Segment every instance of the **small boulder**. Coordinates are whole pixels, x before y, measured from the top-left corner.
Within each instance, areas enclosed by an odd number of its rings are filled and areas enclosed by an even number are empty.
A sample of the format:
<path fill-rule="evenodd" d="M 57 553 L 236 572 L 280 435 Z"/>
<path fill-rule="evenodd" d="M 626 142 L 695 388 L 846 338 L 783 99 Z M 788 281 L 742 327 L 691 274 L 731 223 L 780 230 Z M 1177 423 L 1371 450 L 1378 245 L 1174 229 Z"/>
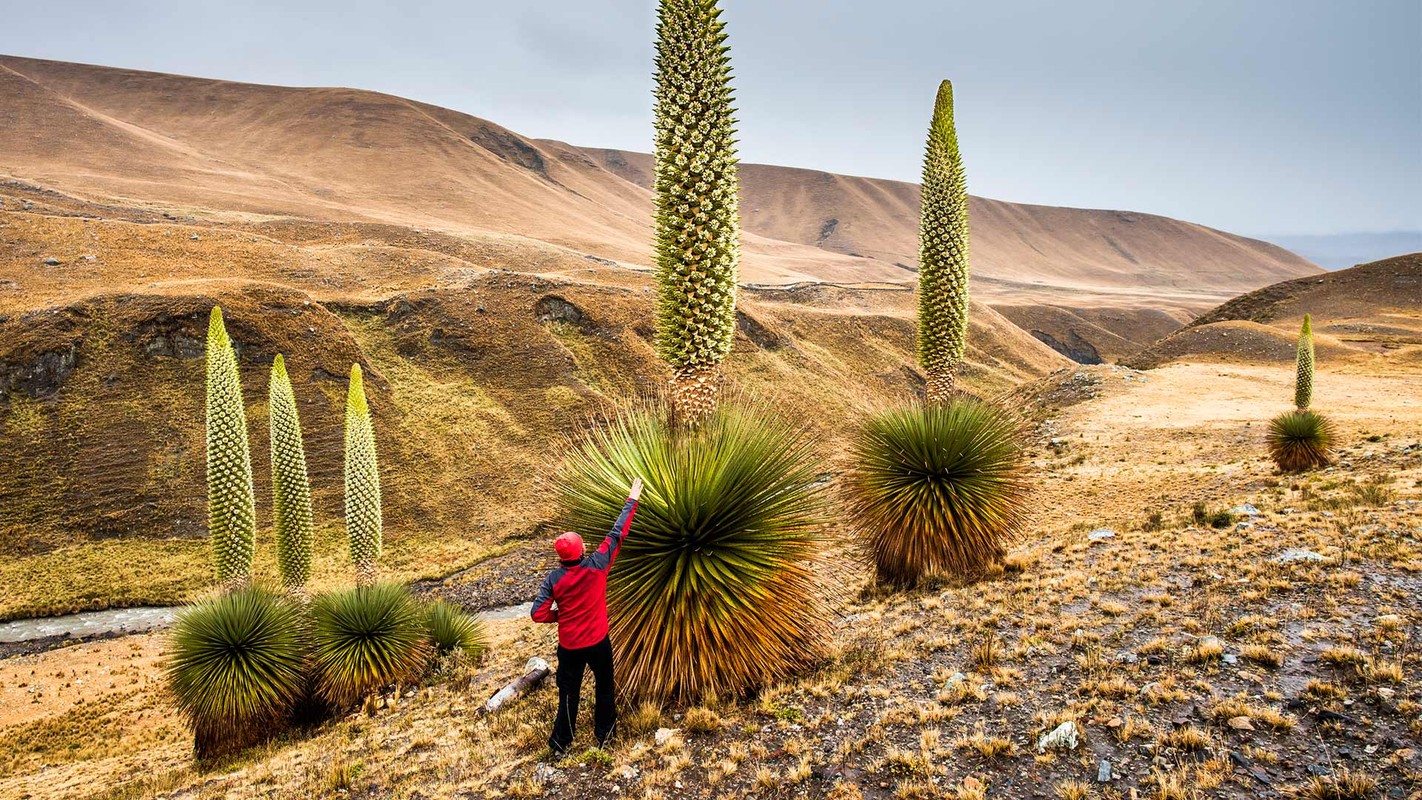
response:
<path fill-rule="evenodd" d="M 665 746 L 679 731 L 678 729 L 660 728 L 654 734 L 654 741 L 657 746 Z"/>
<path fill-rule="evenodd" d="M 1311 550 L 1295 548 L 1291 548 L 1270 559 L 1274 563 L 1283 564 L 1301 561 L 1310 562 L 1318 562 L 1327 561 L 1326 557 Z"/>
<path fill-rule="evenodd" d="M 1079 728 L 1074 721 L 1068 720 L 1040 738 L 1038 744 L 1039 753 L 1057 749 L 1074 750 L 1079 744 Z"/>
<path fill-rule="evenodd" d="M 1108 528 L 1101 528 L 1091 531 L 1088 535 L 1088 540 L 1092 542 L 1098 542 L 1117 537 L 1116 533 L 1112 530 Z"/>

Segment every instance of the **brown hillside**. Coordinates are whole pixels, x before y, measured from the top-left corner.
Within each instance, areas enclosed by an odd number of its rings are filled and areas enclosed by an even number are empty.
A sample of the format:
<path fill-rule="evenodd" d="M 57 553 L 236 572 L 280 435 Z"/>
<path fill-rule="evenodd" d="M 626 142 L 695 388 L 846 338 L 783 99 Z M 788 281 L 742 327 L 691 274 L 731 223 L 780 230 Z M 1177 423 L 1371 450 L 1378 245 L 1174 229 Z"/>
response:
<path fill-rule="evenodd" d="M 1318 276 L 1278 283 L 1241 296 L 1220 306 L 1126 361 L 1134 367 L 1147 368 L 1180 359 L 1212 358 L 1283 363 L 1294 360 L 1294 344 L 1304 313 L 1311 314 L 1321 359 L 1351 360 L 1389 370 L 1422 363 L 1422 254 L 1409 254 Z"/>
<path fill-rule="evenodd" d="M 285 352 L 301 408 L 321 529 L 317 571 L 326 582 L 341 576 L 340 467 L 345 375 L 353 361 L 367 367 L 386 484 L 387 568 L 402 577 L 445 575 L 533 532 L 550 511 L 541 482 L 556 465 L 563 438 L 594 412 L 655 391 L 666 378 L 652 351 L 650 278 L 526 238 L 470 239 L 375 223 L 221 222 L 92 204 L 11 184 L 0 188 L 0 492 L 0 581 L 14 588 L 0 605 L 0 617 L 103 605 L 179 601 L 200 592 L 207 579 L 202 444 L 202 352 L 207 310 L 221 302 L 239 352 L 248 401 L 260 509 L 266 509 L 265 380 L 272 356 Z M 739 337 L 728 365 L 737 384 L 822 429 L 827 449 L 834 449 L 847 431 L 842 422 L 922 390 L 913 359 L 913 294 L 905 288 L 860 289 L 817 285 L 743 293 Z M 967 379 L 977 391 L 993 394 L 1061 367 L 1066 361 L 982 305 L 974 311 Z"/>
<path fill-rule="evenodd" d="M 648 156 L 530 140 L 486 120 L 392 96 L 349 89 L 271 87 L 32 59 L 0 56 L 0 99 L 12 113 L 0 117 L 0 173 L 93 200 L 222 218 L 300 217 L 319 221 L 385 223 L 483 242 L 506 244 L 517 236 L 637 266 L 650 263 Z M 1031 206 L 973 198 L 975 293 L 993 305 L 1052 305 L 1075 317 L 1090 309 L 1109 309 L 1115 323 L 1097 326 L 1129 343 L 1141 343 L 1132 331 L 1162 318 L 1186 318 L 1244 290 L 1317 271 L 1317 267 L 1276 247 L 1176 220 L 1140 214 Z M 746 255 L 742 277 L 747 283 L 911 283 L 914 279 L 917 188 L 912 184 L 761 165 L 744 165 Z M 1040 324 L 1052 340 L 1095 339 L 1099 351 L 1114 352 L 1127 346 L 1089 326 L 1069 326 L 1070 316 L 1056 315 Z"/>

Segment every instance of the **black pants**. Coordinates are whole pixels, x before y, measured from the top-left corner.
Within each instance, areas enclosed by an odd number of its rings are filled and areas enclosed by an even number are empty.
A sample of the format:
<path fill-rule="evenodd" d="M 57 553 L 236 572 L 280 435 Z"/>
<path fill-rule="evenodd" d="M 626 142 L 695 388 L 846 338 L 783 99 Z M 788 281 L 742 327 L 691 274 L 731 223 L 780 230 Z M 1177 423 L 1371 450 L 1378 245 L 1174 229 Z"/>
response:
<path fill-rule="evenodd" d="M 591 667 L 595 681 L 594 732 L 600 744 L 612 732 L 616 719 L 613 667 L 613 652 L 610 639 L 605 637 L 600 643 L 585 648 L 569 649 L 559 646 L 557 651 L 558 659 L 556 682 L 559 693 L 559 706 L 548 744 L 554 752 L 566 751 L 573 741 L 585 667 Z"/>

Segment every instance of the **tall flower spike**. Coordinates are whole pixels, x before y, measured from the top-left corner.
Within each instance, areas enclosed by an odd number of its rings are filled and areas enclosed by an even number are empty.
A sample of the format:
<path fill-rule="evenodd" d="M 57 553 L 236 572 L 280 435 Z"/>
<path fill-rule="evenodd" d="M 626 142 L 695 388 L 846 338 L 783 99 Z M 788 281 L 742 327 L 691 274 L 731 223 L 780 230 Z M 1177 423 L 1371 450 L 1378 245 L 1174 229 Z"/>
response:
<path fill-rule="evenodd" d="M 968 197 L 953 115 L 953 92 L 951 82 L 944 80 L 938 91 L 925 154 L 921 195 L 917 349 L 920 364 L 927 374 L 927 399 L 930 404 L 942 404 L 951 397 L 957 373 L 965 352 L 969 302 L 969 250 Z"/>
<path fill-rule="evenodd" d="M 1295 402 L 1298 411 L 1307 410 L 1311 404 L 1315 363 L 1315 357 L 1310 315 L 1306 314 L 1303 321 L 1297 344 Z"/>
<path fill-rule="evenodd" d="M 739 198 L 731 69 L 724 25 L 716 0 L 661 0 L 658 11 L 654 116 L 655 134 L 655 245 L 659 301 L 656 349 L 672 370 L 671 398 L 674 416 L 692 425 L 699 424 L 715 407 L 720 365 L 731 349 L 736 324 L 735 305 L 740 247 Z"/>
<path fill-rule="evenodd" d="M 376 448 L 370 412 L 363 388 L 362 370 L 356 363 L 352 367 L 346 408 L 345 431 L 345 515 L 350 554 L 359 586 L 369 586 L 375 582 L 377 561 L 381 553 L 382 531 L 381 491 Z"/>
<path fill-rule="evenodd" d="M 282 583 L 286 590 L 293 595 L 301 595 L 312 571 L 313 519 L 308 475 L 298 411 L 292 387 L 282 355 L 278 353 L 271 368 L 269 391 L 270 448 L 272 475 L 273 514 L 277 545 L 278 564 Z"/>
<path fill-rule="evenodd" d="M 251 463 L 244 405 L 236 355 L 226 330 L 220 307 L 214 307 L 210 316 L 206 355 L 206 430 L 209 531 L 217 580 L 229 589 L 242 587 L 250 583 L 254 551 L 255 514 Z"/>

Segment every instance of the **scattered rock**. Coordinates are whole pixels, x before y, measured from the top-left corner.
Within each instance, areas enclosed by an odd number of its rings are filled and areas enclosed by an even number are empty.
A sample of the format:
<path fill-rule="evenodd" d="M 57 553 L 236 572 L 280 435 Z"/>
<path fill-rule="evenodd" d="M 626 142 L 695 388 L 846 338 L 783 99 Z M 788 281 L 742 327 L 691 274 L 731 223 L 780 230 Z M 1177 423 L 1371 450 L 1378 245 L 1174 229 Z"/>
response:
<path fill-rule="evenodd" d="M 577 306 L 563 298 L 555 295 L 549 295 L 539 299 L 534 308 L 535 315 L 539 322 L 562 322 L 574 325 L 578 325 L 582 323 L 584 316 L 583 311 Z"/>
<path fill-rule="evenodd" d="M 1227 722 L 1229 727 L 1238 730 L 1254 730 L 1250 717 L 1242 715 L 1230 718 Z"/>
<path fill-rule="evenodd" d="M 1102 541 L 1116 537 L 1116 533 L 1112 530 L 1108 528 L 1102 528 L 1091 531 L 1088 535 L 1089 541 L 1094 542 Z"/>
<path fill-rule="evenodd" d="M 1040 738 L 1038 744 L 1038 752 L 1043 753 L 1050 749 L 1061 749 L 1074 750 L 1078 745 L 1079 728 L 1074 721 L 1068 720 L 1049 733 Z"/>
<path fill-rule="evenodd" d="M 1112 778 L 1112 767 L 1110 761 L 1106 760 L 1101 760 L 1098 765 L 1097 777 L 1097 781 L 1103 783 L 1109 782 Z"/>
<path fill-rule="evenodd" d="M 536 767 L 533 774 L 533 781 L 537 784 L 542 785 L 550 782 L 561 776 L 562 772 L 558 769 L 547 763 L 540 762 Z"/>
<path fill-rule="evenodd" d="M 1251 504 L 1246 503 L 1230 510 L 1230 513 L 1239 516 L 1259 516 L 1261 512 L 1256 507 Z"/>
<path fill-rule="evenodd" d="M 1291 548 L 1270 559 L 1272 562 L 1282 564 L 1300 561 L 1315 562 L 1327 561 L 1326 557 L 1313 551 L 1304 549 L 1295 548 Z"/>
<path fill-rule="evenodd" d="M 654 733 L 654 741 L 657 746 L 665 746 L 679 731 L 679 729 L 661 728 Z"/>
<path fill-rule="evenodd" d="M 58 266 L 62 264 L 62 261 L 54 257 L 47 257 L 43 259 L 42 263 L 48 266 Z"/>

